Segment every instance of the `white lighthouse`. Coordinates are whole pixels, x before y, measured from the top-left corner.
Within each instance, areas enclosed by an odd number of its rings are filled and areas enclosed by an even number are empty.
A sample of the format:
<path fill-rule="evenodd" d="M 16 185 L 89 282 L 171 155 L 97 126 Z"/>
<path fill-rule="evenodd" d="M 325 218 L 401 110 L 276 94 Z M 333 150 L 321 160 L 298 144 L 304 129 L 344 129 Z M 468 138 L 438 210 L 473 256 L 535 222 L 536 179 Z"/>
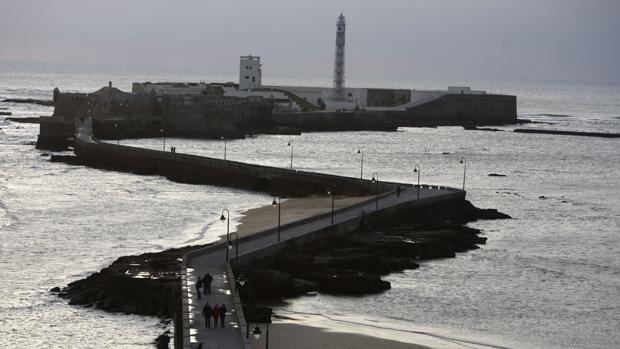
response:
<path fill-rule="evenodd" d="M 240 59 L 239 82 L 239 90 L 251 90 L 261 87 L 262 72 L 260 60 L 260 57 L 256 56 L 249 55 L 247 56 L 241 56 Z"/>
<path fill-rule="evenodd" d="M 344 81 L 345 67 L 345 33 L 346 27 L 345 18 L 342 13 L 338 16 L 337 26 L 334 71 L 334 99 L 337 101 L 345 101 Z"/>

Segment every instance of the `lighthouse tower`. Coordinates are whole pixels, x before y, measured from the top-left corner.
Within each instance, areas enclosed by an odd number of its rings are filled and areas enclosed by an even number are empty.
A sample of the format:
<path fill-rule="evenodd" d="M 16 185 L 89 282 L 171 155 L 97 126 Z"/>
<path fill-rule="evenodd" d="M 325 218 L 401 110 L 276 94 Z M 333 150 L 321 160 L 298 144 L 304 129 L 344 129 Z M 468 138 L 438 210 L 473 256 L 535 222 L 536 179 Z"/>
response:
<path fill-rule="evenodd" d="M 334 97 L 336 101 L 344 101 L 345 99 L 344 83 L 345 65 L 345 28 L 346 30 L 345 18 L 342 13 L 338 16 L 337 26 L 334 71 Z"/>

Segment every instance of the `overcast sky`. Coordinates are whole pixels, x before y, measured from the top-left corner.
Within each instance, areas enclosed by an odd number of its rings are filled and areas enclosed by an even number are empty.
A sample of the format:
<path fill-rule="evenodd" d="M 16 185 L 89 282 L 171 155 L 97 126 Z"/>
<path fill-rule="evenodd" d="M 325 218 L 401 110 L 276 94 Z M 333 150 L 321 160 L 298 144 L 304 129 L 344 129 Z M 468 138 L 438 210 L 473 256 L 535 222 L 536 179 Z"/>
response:
<path fill-rule="evenodd" d="M 284 0 L 185 0 L 171 1 L 149 0 L 0 0 L 0 60 L 146 65 L 153 66 L 189 66 L 204 69 L 237 71 L 239 55 L 261 55 L 264 73 L 276 76 L 330 76 L 333 67 L 336 19 L 342 9 L 347 21 L 346 66 L 348 76 L 370 79 L 530 79 L 584 81 L 620 81 L 620 0 L 362 0 L 322 0 L 306 1 Z"/>

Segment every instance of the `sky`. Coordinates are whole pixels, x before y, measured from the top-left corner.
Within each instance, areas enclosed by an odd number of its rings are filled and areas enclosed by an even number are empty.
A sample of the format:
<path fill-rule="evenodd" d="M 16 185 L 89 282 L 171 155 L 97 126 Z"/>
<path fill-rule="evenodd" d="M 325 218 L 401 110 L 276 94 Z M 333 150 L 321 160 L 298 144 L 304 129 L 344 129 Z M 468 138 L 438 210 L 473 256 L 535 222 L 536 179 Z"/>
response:
<path fill-rule="evenodd" d="M 45 62 L 189 67 L 215 71 L 237 71 L 239 55 L 260 55 L 264 75 L 300 77 L 305 76 L 331 76 L 333 69 L 336 20 L 342 10 L 347 20 L 346 45 L 346 75 L 367 79 L 429 79 L 542 80 L 620 82 L 620 0 L 319 0 L 307 1 L 285 0 L 169 0 L 0 0 L 0 61 Z"/>

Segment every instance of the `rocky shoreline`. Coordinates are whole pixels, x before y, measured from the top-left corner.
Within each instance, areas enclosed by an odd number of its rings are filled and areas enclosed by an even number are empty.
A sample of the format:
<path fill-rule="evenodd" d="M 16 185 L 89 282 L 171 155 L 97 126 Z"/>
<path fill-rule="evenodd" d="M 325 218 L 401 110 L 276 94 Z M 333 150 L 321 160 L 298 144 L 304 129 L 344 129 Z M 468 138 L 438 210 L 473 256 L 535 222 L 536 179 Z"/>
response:
<path fill-rule="evenodd" d="M 155 253 L 148 253 L 132 256 L 126 256 L 119 258 L 106 268 L 85 278 L 71 283 L 63 288 L 55 287 L 49 291 L 69 300 L 69 304 L 96 308 L 109 312 L 121 312 L 127 314 L 133 314 L 158 317 L 165 321 L 174 321 L 176 329 L 181 322 L 181 280 L 180 275 L 183 255 L 191 250 L 202 246 L 190 246 L 178 249 L 172 249 Z M 171 339 L 170 334 L 167 330 L 154 341 L 157 348 L 168 348 Z"/>
<path fill-rule="evenodd" d="M 357 296 L 383 292 L 391 288 L 390 283 L 380 278 L 386 274 L 418 268 L 420 262 L 443 258 L 453 258 L 458 253 L 476 249 L 488 239 L 481 236 L 480 230 L 465 226 L 466 223 L 480 219 L 508 219 L 512 217 L 492 209 L 478 209 L 466 200 L 460 210 L 446 210 L 446 212 L 458 212 L 445 215 L 435 215 L 396 223 L 383 227 L 365 227 L 355 234 L 333 239 L 324 243 L 300 246 L 258 263 L 251 268 L 236 271 L 238 275 L 243 274 L 254 285 L 253 296 L 258 304 L 258 310 L 251 311 L 259 317 L 265 310 L 260 304 L 280 304 L 288 298 L 319 292 L 328 294 Z M 248 296 L 241 287 L 240 294 L 243 299 Z"/>
<path fill-rule="evenodd" d="M 282 302 L 289 298 L 317 292 L 339 295 L 362 295 L 383 292 L 391 288 L 390 283 L 381 279 L 383 275 L 419 267 L 419 262 L 441 258 L 452 258 L 457 253 L 479 248 L 486 240 L 477 229 L 466 227 L 465 223 L 481 219 L 504 219 L 510 216 L 491 209 L 478 209 L 466 200 L 460 209 L 446 212 L 459 212 L 441 216 L 435 215 L 396 223 L 383 227 L 365 226 L 354 234 L 327 240 L 323 243 L 300 246 L 255 264 L 251 269 L 235 270 L 238 276 L 243 274 L 252 283 L 252 302 L 248 303 L 248 291 L 241 287 L 239 293 L 244 302 L 254 307 L 250 321 L 255 321 L 271 311 L 268 305 Z M 84 279 L 73 282 L 63 288 L 56 287 L 49 291 L 69 300 L 69 304 L 97 308 L 105 311 L 152 316 L 174 321 L 177 329 L 181 322 L 181 289 L 180 276 L 182 256 L 193 249 L 205 246 L 188 246 L 182 248 L 119 258 L 108 267 Z M 154 341 L 157 348 L 169 348 L 170 333 L 164 333 Z"/>

